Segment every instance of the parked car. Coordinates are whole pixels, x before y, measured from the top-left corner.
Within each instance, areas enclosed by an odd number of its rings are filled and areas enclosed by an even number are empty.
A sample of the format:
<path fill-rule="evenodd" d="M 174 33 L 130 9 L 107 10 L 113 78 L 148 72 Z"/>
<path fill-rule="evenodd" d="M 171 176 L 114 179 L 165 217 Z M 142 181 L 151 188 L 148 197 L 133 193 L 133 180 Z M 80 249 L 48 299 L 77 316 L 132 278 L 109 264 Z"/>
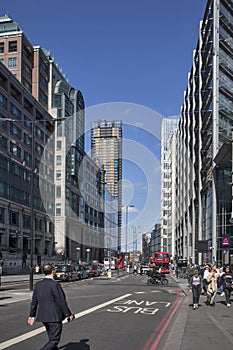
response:
<path fill-rule="evenodd" d="M 75 266 L 75 267 L 77 274 L 77 279 L 79 280 L 88 278 L 88 273 L 85 266 L 83 265 L 79 265 Z"/>
<path fill-rule="evenodd" d="M 77 279 L 77 274 L 76 270 L 74 266 L 69 264 L 59 264 L 55 266 L 56 273 L 54 277 L 55 280 L 65 281 L 69 281 L 69 282 L 78 280 Z"/>
<path fill-rule="evenodd" d="M 98 269 L 98 265 L 93 265 L 91 264 L 86 266 L 86 270 L 88 274 L 89 277 L 95 277 L 100 276 L 100 270 Z"/>

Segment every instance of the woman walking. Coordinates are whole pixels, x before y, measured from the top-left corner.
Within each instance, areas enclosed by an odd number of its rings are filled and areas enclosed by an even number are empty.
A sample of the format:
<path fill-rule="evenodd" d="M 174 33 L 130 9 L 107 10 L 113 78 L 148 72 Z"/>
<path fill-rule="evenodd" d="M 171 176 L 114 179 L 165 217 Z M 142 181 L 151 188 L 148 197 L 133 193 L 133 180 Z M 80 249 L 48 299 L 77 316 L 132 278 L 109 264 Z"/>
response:
<path fill-rule="evenodd" d="M 216 271 L 216 265 L 213 265 L 209 274 L 207 278 L 208 285 L 207 294 L 207 305 L 215 306 L 215 298 L 217 293 L 218 287 L 217 281 L 219 277 L 219 275 Z"/>
<path fill-rule="evenodd" d="M 210 272 L 210 268 L 209 265 L 205 265 L 205 267 L 203 275 L 203 282 L 202 280 L 203 287 L 203 291 L 205 296 L 207 295 L 207 291 L 208 285 L 207 279 Z"/>
<path fill-rule="evenodd" d="M 233 286 L 233 277 L 231 273 L 230 267 L 228 265 L 225 270 L 225 272 L 222 276 L 223 288 L 225 294 L 226 302 L 227 307 L 230 307 L 230 297 Z"/>
<path fill-rule="evenodd" d="M 197 269 L 195 269 L 194 272 L 193 276 L 191 276 L 190 281 L 190 285 L 192 289 L 193 299 L 193 310 L 194 310 L 198 309 L 199 305 L 199 301 L 201 293 L 202 287 L 202 278 L 199 274 Z"/>

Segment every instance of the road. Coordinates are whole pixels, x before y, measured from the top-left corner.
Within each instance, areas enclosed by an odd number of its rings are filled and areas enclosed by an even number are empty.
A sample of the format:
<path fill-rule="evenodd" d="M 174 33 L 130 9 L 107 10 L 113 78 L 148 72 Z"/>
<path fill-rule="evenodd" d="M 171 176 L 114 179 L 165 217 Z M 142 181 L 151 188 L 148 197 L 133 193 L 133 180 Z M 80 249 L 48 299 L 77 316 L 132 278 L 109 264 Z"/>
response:
<path fill-rule="evenodd" d="M 163 349 L 170 329 L 173 325 L 179 309 L 183 301 L 183 293 L 171 278 L 168 286 L 147 286 L 145 276 L 127 274 L 119 277 L 114 277 L 110 279 L 96 278 L 70 283 L 62 283 L 70 307 L 77 317 L 74 322 L 64 324 L 61 342 L 59 346 L 59 350 L 117 350 L 121 349 L 136 350 Z M 39 349 L 46 341 L 46 334 L 43 326 L 39 323 L 31 328 L 26 323 L 30 303 L 31 293 L 26 291 L 16 303 L 10 299 L 0 304 L 1 322 L 0 349 L 20 350 L 31 349 Z"/>

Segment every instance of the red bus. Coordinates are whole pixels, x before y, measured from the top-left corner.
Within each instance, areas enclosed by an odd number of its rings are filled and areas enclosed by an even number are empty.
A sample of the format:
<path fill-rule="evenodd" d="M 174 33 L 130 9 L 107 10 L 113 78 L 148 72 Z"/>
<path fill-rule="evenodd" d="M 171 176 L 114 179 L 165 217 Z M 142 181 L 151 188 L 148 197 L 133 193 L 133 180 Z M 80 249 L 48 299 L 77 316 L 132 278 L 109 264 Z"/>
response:
<path fill-rule="evenodd" d="M 161 265 L 162 264 L 169 264 L 170 262 L 170 256 L 169 252 L 155 252 L 155 255 L 154 260 L 155 264 Z"/>
<path fill-rule="evenodd" d="M 169 252 L 165 252 L 157 251 L 152 259 L 151 263 L 156 265 L 159 268 L 161 268 L 161 272 L 167 274 L 165 273 L 169 274 L 170 273 L 169 269 L 169 265 L 170 261 L 171 261 Z"/>

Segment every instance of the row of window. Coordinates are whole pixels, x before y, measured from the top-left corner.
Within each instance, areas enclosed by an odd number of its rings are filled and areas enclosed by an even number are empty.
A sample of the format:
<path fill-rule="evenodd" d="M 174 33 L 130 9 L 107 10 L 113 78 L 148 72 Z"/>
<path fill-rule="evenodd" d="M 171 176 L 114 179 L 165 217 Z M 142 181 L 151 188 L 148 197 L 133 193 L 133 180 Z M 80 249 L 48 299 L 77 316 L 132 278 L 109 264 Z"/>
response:
<path fill-rule="evenodd" d="M 13 52 L 17 52 L 17 41 L 9 41 L 8 44 L 8 51 L 9 53 Z M 5 51 L 5 44 L 4 42 L 0 42 L 0 54 L 4 53 Z"/>
<path fill-rule="evenodd" d="M 22 189 L 4 182 L 0 181 L 0 197 L 2 197 L 14 202 L 30 207 L 31 203 L 31 198 L 30 193 Z M 47 214 L 53 214 L 54 208 L 54 207 L 53 203 L 48 201 L 44 204 L 41 198 L 42 197 L 34 196 L 34 207 L 36 210 L 44 212 L 45 211 L 49 213 Z"/>
<path fill-rule="evenodd" d="M 12 210 L 11 209 L 8 213 L 8 219 L 5 214 L 6 212 L 6 208 L 2 207 L 0 207 L 0 223 L 4 224 L 5 222 L 6 224 L 6 219 L 9 223 L 9 225 L 15 226 L 19 227 L 20 221 L 20 213 Z M 31 227 L 31 216 L 26 214 L 22 214 L 22 216 L 23 228 L 28 229 L 32 228 Z M 35 225 L 35 230 L 37 231 L 41 231 L 42 233 L 43 227 L 43 219 L 35 217 L 34 223 Z M 47 222 L 47 220 L 44 224 L 45 230 L 45 232 L 51 232 L 52 234 L 53 228 L 53 223 L 51 222 Z"/>
<path fill-rule="evenodd" d="M 8 65 L 7 65 L 9 69 L 16 69 L 17 67 L 17 58 L 15 57 L 10 57 L 12 58 L 8 58 Z M 3 58 L 0 58 L 0 62 L 3 64 L 5 64 L 5 63 Z"/>

